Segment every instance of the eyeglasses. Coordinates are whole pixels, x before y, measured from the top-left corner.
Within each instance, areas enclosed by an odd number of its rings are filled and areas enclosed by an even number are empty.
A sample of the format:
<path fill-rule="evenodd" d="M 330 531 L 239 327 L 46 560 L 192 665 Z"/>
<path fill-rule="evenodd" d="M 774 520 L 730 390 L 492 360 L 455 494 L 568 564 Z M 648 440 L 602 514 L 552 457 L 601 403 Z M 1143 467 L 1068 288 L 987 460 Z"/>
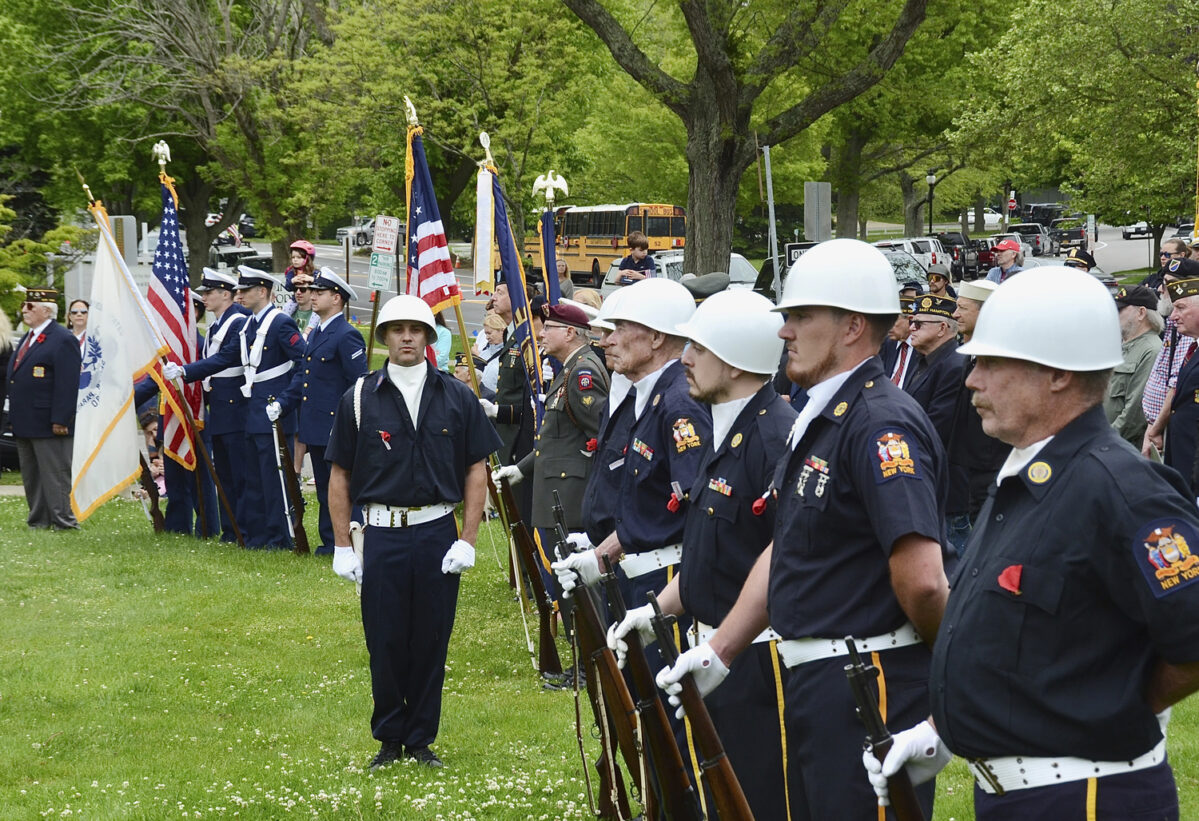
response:
<path fill-rule="evenodd" d="M 926 325 L 945 324 L 944 320 L 928 320 L 910 319 L 909 324 L 912 329 L 918 329 Z"/>
<path fill-rule="evenodd" d="M 1162 251 L 1158 253 L 1160 258 L 1170 258 L 1176 254 L 1181 255 L 1181 252 L 1172 252 Z"/>
<path fill-rule="evenodd" d="M 308 293 L 310 289 L 306 287 L 299 286 L 294 289 L 296 293 Z"/>
<path fill-rule="evenodd" d="M 88 310 L 84 309 L 71 309 L 69 314 L 76 315 L 84 315 L 88 314 Z"/>

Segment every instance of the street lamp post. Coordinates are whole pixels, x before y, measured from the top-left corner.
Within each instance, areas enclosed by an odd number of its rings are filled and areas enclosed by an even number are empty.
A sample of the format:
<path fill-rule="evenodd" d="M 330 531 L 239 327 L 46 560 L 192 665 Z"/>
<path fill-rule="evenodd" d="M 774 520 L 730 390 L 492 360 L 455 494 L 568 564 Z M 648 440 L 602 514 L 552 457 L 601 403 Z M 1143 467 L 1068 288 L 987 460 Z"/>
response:
<path fill-rule="evenodd" d="M 937 180 L 934 170 L 930 170 L 925 179 L 929 187 L 928 204 L 928 219 L 929 225 L 928 232 L 930 236 L 934 233 L 933 226 L 933 213 L 934 191 Z"/>

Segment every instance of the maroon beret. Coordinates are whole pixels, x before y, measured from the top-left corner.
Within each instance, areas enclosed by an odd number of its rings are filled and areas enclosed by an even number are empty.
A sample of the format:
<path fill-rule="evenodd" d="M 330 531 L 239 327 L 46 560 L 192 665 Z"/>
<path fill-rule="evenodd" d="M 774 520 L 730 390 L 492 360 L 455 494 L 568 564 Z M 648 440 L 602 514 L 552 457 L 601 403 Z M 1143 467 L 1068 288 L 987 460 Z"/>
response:
<path fill-rule="evenodd" d="M 589 329 L 589 318 L 583 310 L 573 305 L 559 304 L 550 307 L 546 321 L 583 329 Z"/>

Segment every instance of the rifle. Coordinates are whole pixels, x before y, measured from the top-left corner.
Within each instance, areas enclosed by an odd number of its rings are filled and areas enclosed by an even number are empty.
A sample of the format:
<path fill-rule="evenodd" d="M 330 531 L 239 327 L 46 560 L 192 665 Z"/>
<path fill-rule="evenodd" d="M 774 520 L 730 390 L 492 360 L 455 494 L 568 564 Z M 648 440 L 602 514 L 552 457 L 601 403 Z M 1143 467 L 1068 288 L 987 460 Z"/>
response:
<path fill-rule="evenodd" d="M 893 739 L 882 718 L 878 708 L 877 698 L 871 685 L 879 673 L 878 667 L 864 663 L 851 636 L 845 638 L 851 663 L 843 666 L 857 707 L 856 711 L 867 731 L 863 749 L 870 751 L 881 764 L 884 760 L 893 743 Z M 897 821 L 926 821 L 907 772 L 902 768 L 887 780 L 891 806 Z"/>
<path fill-rule="evenodd" d="M 586 664 L 586 686 L 601 743 L 601 755 L 596 764 L 601 780 L 601 815 L 607 819 L 618 804 L 621 819 L 630 817 L 619 768 L 609 751 L 619 749 L 642 800 L 645 818 L 657 818 L 655 797 L 641 766 L 643 751 L 635 725 L 636 708 L 612 651 L 607 647 L 605 626 L 599 616 L 593 591 L 583 584 L 573 590 L 574 610 L 574 636 L 581 647 Z M 567 539 L 564 513 L 558 493 L 553 490 L 556 540 L 555 553 L 558 559 L 563 559 L 573 550 Z M 615 749 L 611 741 L 613 730 L 616 736 Z"/>
<path fill-rule="evenodd" d="M 294 543 L 293 552 L 298 555 L 307 555 L 311 552 L 303 522 L 304 503 L 298 480 L 294 470 L 293 457 L 288 451 L 287 440 L 279 420 L 272 422 L 272 430 L 276 451 L 276 459 L 285 498 L 285 515 Z"/>
<path fill-rule="evenodd" d="M 160 508 L 160 499 L 156 483 L 144 456 L 140 456 L 141 468 L 139 479 L 141 485 L 147 496 L 149 503 L 147 511 L 151 519 L 154 533 L 160 533 L 165 531 L 165 520 Z"/>
<path fill-rule="evenodd" d="M 719 819 L 723 821 L 753 821 L 754 817 L 705 704 L 690 674 L 680 680 L 681 690 L 679 697 L 690 724 L 696 746 L 702 759 L 700 763 L 701 773 L 712 794 Z M 672 614 L 663 614 L 655 595 L 652 591 L 647 594 L 655 613 L 652 624 L 658 639 L 659 650 L 667 666 L 673 666 L 677 661 L 679 654 L 674 644 L 672 627 L 677 618 Z"/>
<path fill-rule="evenodd" d="M 536 547 L 520 515 L 510 484 L 506 479 L 499 482 L 500 497 L 508 512 L 508 518 L 511 535 L 518 549 L 517 554 L 528 576 L 533 600 L 537 608 L 539 621 L 538 669 L 543 678 L 553 680 L 562 678 L 563 672 L 554 637 L 554 615 L 553 602 L 546 589 L 540 570 Z"/>
<path fill-rule="evenodd" d="M 625 636 L 627 648 L 626 664 L 638 698 L 636 705 L 644 726 L 661 799 L 668 818 L 684 821 L 703 821 L 704 815 L 699 803 L 698 796 L 686 769 L 663 704 L 639 634 L 634 630 Z M 616 623 L 624 620 L 627 610 L 610 561 L 605 556 L 606 572 L 602 578 L 607 591 L 609 607 Z M 666 642 L 673 649 L 673 636 L 658 634 L 659 644 Z"/>

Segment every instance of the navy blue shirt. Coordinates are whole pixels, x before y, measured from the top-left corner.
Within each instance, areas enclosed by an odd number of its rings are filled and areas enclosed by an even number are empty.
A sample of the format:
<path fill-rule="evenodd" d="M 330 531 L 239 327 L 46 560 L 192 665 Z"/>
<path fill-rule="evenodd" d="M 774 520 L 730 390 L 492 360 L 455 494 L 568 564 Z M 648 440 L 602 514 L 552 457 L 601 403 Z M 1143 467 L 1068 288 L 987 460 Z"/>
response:
<path fill-rule="evenodd" d="M 1199 430 L 1199 356 L 1190 356 L 1179 370 L 1165 441 L 1164 463 L 1178 470 L 1193 494 L 1194 484 L 1193 472 L 1196 459 L 1197 437 Z"/>
<path fill-rule="evenodd" d="M 768 491 L 776 463 L 785 450 L 785 442 L 797 414 L 786 399 L 778 395 L 772 384 L 766 383 L 740 412 L 717 451 L 705 442 L 696 479 L 690 490 L 683 539 L 683 559 L 680 569 L 680 594 L 686 612 L 707 625 L 719 625 L 734 604 L 754 563 L 772 539 L 777 505 Z M 759 512 L 752 510 L 760 498 Z"/>
<path fill-rule="evenodd" d="M 1145 685 L 1158 658 L 1177 665 L 1199 661 L 1199 516 L 1177 473 L 1141 457 L 1109 425 L 1100 405 L 1064 426 L 1017 476 L 1006 478 L 984 504 L 955 577 L 935 646 L 930 674 L 930 694 L 937 730 L 952 751 L 962 756 L 1072 756 L 1111 761 L 1130 760 L 1150 750 L 1161 738 L 1158 724 L 1144 697 Z"/>
<path fill-rule="evenodd" d="M 622 470 L 626 457 L 630 429 L 635 419 L 634 407 L 635 393 L 630 392 L 614 412 L 607 401 L 601 418 L 597 438 L 598 445 L 581 507 L 588 539 L 594 544 L 598 544 L 616 529 L 616 518 L 619 507 Z"/>
<path fill-rule="evenodd" d="M 681 498 L 673 511 L 670 506 L 672 492 L 682 498 L 691 487 L 698 473 L 704 443 L 710 441 L 712 432 L 709 408 L 690 397 L 683 365 L 676 359 L 661 373 L 653 387 L 653 397 L 645 406 L 640 418 L 631 424 L 622 475 L 615 529 L 623 550 L 630 554 L 652 550 L 681 542 L 687 503 Z"/>
<path fill-rule="evenodd" d="M 409 507 L 443 503 L 459 503 L 463 498 L 468 468 L 498 449 L 501 443 L 474 394 L 464 384 L 426 363 L 427 371 L 415 429 L 402 395 L 388 377 L 386 366 L 366 376 L 361 393 L 361 420 L 356 424 L 353 386 L 340 398 L 325 457 L 350 473 L 350 498 L 355 505 L 373 503 Z"/>
<path fill-rule="evenodd" d="M 340 315 L 334 315 L 326 327 L 313 329 L 305 343 L 304 354 L 288 388 L 278 399 L 285 414 L 297 408 L 299 412 L 298 440 L 306 444 L 316 446 L 326 446 L 339 399 L 367 369 L 364 341 L 361 334 Z"/>
<path fill-rule="evenodd" d="M 944 543 L 945 457 L 938 435 L 915 400 L 887 380 L 878 357 L 872 357 L 856 369 L 806 430 L 797 447 L 779 462 L 774 481 L 778 504 L 769 586 L 770 625 L 785 638 L 875 636 L 898 628 L 908 621 L 891 588 L 888 562 L 894 542 L 911 533 Z"/>

